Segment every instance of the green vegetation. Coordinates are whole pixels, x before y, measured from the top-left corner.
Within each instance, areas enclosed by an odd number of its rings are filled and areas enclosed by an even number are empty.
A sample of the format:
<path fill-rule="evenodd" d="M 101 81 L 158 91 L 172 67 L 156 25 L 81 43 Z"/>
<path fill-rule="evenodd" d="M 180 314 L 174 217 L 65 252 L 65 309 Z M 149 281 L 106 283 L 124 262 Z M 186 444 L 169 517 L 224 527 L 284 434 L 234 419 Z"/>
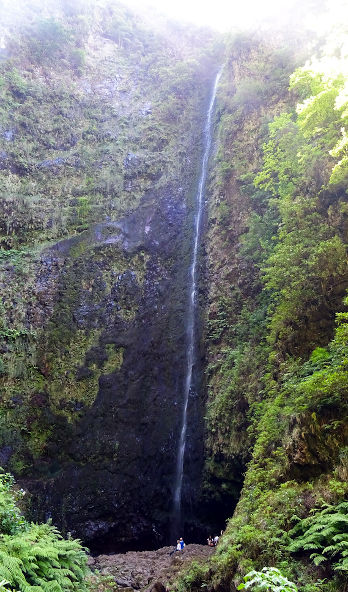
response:
<path fill-rule="evenodd" d="M 265 568 L 260 572 L 252 571 L 244 577 L 244 582 L 238 586 L 237 590 L 252 590 L 256 592 L 261 592 L 262 590 L 270 592 L 298 592 L 297 587 L 283 576 L 277 568 Z"/>
<path fill-rule="evenodd" d="M 4 591 L 13 592 L 20 590 L 24 592 L 49 592 L 87 591 L 88 587 L 85 581 L 87 556 L 84 549 L 78 540 L 70 539 L 63 539 L 56 528 L 49 524 L 30 524 L 23 517 L 16 503 L 16 498 L 22 493 L 15 490 L 13 478 L 9 474 L 0 473 L 0 572 L 2 579 L 1 586 Z"/>
<path fill-rule="evenodd" d="M 347 182 L 345 156 L 347 115 L 346 58 L 340 44 L 291 73 L 298 56 L 288 54 L 283 64 L 283 77 L 268 91 L 267 57 L 277 52 L 257 37 L 251 40 L 232 39 L 224 82 L 220 94 L 219 148 L 212 173 L 208 263 L 214 282 L 209 294 L 206 341 L 208 349 L 208 384 L 206 490 L 220 504 L 233 492 L 231 485 L 242 487 L 241 471 L 246 470 L 240 500 L 213 559 L 209 576 L 198 575 L 190 588 L 226 589 L 252 570 L 260 570 L 266 565 L 274 565 L 303 591 L 342 592 L 348 585 L 344 557 L 347 529 L 343 500 L 347 494 L 347 336 Z M 244 84 L 247 75 L 253 84 Z"/>
<path fill-rule="evenodd" d="M 348 571 L 348 502 L 341 502 L 335 506 L 329 505 L 323 509 L 314 511 L 310 516 L 299 521 L 297 525 L 288 533 L 293 540 L 288 549 L 294 553 L 306 551 L 312 551 L 310 558 L 316 566 L 331 562 L 333 571 L 341 572 Z"/>
<path fill-rule="evenodd" d="M 183 40 L 180 28 L 174 29 L 170 42 L 161 35 L 156 35 L 132 12 L 116 3 L 108 8 L 89 8 L 81 3 L 67 17 L 63 7 L 57 10 L 53 1 L 51 8 L 56 17 L 39 20 L 34 12 L 25 19 L 25 1 L 21 0 L 24 20 L 9 31 L 5 29 L 7 58 L 0 63 L 0 135 L 1 149 L 0 188 L 5 196 L 0 221 L 0 244 L 7 249 L 59 238 L 83 231 L 91 223 L 117 217 L 135 208 L 146 190 L 162 187 L 181 174 L 183 163 L 172 157 L 178 152 L 187 150 L 192 137 L 183 133 L 201 116 L 196 108 L 204 97 L 205 59 L 198 45 L 194 46 Z M 182 56 L 173 50 L 178 36 L 182 39 Z M 206 34 L 204 41 L 211 46 L 211 35 Z"/>
<path fill-rule="evenodd" d="M 130 324 L 136 319 L 150 255 L 141 248 L 128 255 L 112 236 L 117 233 L 112 223 L 137 210 L 145 196 L 155 204 L 158 195 L 165 195 L 194 169 L 200 145 L 200 123 L 212 53 L 212 33 L 202 32 L 193 44 L 180 25 L 174 26 L 169 39 L 161 33 L 156 33 L 129 9 L 117 3 L 104 8 L 81 2 L 48 3 L 42 17 L 31 4 L 21 0 L 15 10 L 9 9 L 6 17 L 11 26 L 0 24 L 6 50 L 0 64 L 0 190 L 2 196 L 0 218 L 0 277 L 1 291 L 0 314 L 0 445 L 12 449 L 7 467 L 18 475 L 30 471 L 32 466 L 50 453 L 50 446 L 58 436 L 66 441 L 69 432 L 96 400 L 101 377 L 121 370 L 124 350 L 104 333 L 115 323 Z M 175 50 L 179 38 L 181 50 Z"/>
<path fill-rule="evenodd" d="M 348 209 L 347 204 L 348 152 L 347 54 L 338 31 L 331 46 L 315 38 L 316 53 L 311 59 L 295 30 L 286 49 L 276 35 L 270 43 L 258 35 L 232 35 L 226 43 L 226 64 L 218 97 L 216 153 L 209 182 L 210 206 L 206 245 L 208 286 L 205 328 L 207 401 L 203 501 L 215 505 L 217 514 L 232 516 L 210 564 L 193 564 L 176 583 L 177 592 L 241 590 L 347 592 L 347 486 L 348 300 Z M 151 287 L 163 291 L 176 263 L 159 254 L 160 214 L 154 228 L 153 214 L 158 198 L 186 191 L 189 197 L 175 203 L 190 210 L 189 188 L 194 179 L 200 147 L 201 114 L 212 69 L 213 37 L 207 30 L 191 34 L 174 24 L 169 37 L 155 33 L 125 7 L 62 3 L 51 19 L 23 13 L 23 23 L 5 30 L 6 52 L 0 64 L 0 189 L 3 196 L 0 217 L 0 447 L 8 465 L 17 475 L 52 475 L 63 466 L 69 453 L 60 443 L 76 437 L 75 428 L 97 401 L 100 384 L 122 372 L 129 342 L 123 336 L 136 335 L 134 327 Z M 6 473 L 0 479 L 0 591 L 56 592 L 85 589 L 86 556 L 79 542 L 63 539 L 52 525 L 27 524 L 16 504 L 12 479 Z M 105 446 L 85 441 L 75 463 L 100 462 Z M 118 440 L 109 438 L 109 458 L 117 465 L 121 450 Z M 113 583 L 95 576 L 90 583 L 92 589 L 113 589 Z M 164 329 L 159 325 L 158 332 L 170 341 L 173 318 Z M 171 304 L 174 317 L 182 303 Z M 141 403 L 147 421 L 145 394 Z"/>

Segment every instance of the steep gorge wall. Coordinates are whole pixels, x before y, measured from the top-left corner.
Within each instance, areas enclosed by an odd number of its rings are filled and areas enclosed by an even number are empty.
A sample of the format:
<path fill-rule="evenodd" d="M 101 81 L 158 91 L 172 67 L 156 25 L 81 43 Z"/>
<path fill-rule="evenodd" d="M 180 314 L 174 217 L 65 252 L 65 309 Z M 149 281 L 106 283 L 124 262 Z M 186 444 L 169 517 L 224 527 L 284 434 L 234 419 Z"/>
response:
<path fill-rule="evenodd" d="M 327 512 L 340 517 L 346 495 L 347 455 L 347 312 L 347 231 L 346 202 L 347 172 L 335 143 L 340 146 L 345 102 L 335 98 L 343 91 L 344 74 L 337 82 L 314 62 L 295 73 L 289 93 L 289 75 L 309 57 L 296 36 L 290 40 L 280 34 L 277 38 L 248 35 L 234 36 L 228 49 L 227 63 L 218 99 L 219 119 L 217 150 L 210 182 L 210 206 L 206 244 L 208 295 L 205 338 L 207 363 L 206 370 L 208 398 L 205 449 L 205 495 L 220 517 L 233 514 L 213 562 L 208 567 L 191 571 L 185 583 L 192 590 L 234 590 L 248 571 L 270 565 L 278 566 L 304 590 L 346 590 L 343 560 L 338 549 L 330 560 L 331 547 L 316 559 L 325 537 L 307 542 L 292 542 L 310 527 L 319 532 L 320 512 L 329 504 Z M 344 55 L 336 48 L 337 70 L 344 64 Z"/>
<path fill-rule="evenodd" d="M 29 492 L 28 510 L 38 519 L 52 517 L 56 524 L 79 535 L 96 550 L 161 545 L 169 523 L 185 369 L 185 312 L 187 304 L 187 272 L 191 254 L 194 192 L 201 149 L 202 120 L 216 62 L 209 57 L 210 34 L 185 32 L 172 26 L 165 35 L 152 33 L 124 9 L 90 12 L 82 8 L 30 21 L 28 29 L 5 31 L 9 38 L 1 66 L 1 172 L 2 202 L 0 268 L 1 296 L 1 436 L 0 463 L 10 469 Z M 191 536 L 207 524 L 221 525 L 235 511 L 212 565 L 202 569 L 188 582 L 191 589 L 233 590 L 247 569 L 278 563 L 310 591 L 316 577 L 334 577 L 331 567 L 314 568 L 303 550 L 303 564 L 288 549 L 294 512 L 301 521 L 324 502 L 337 506 L 346 494 L 346 400 L 347 329 L 344 297 L 347 286 L 346 247 L 347 240 L 346 175 L 339 168 L 331 182 L 335 143 L 341 141 L 341 114 L 333 102 L 341 88 L 340 78 L 328 92 L 330 112 L 320 131 L 305 128 L 294 108 L 322 81 L 305 74 L 289 93 L 289 74 L 308 56 L 295 36 L 286 48 L 282 35 L 267 41 L 254 34 L 232 38 L 217 104 L 216 154 L 210 181 L 205 274 L 199 295 L 206 313 L 200 363 L 206 363 L 207 410 L 204 439 L 202 401 L 192 394 L 183 492 Z M 204 455 L 206 460 L 203 489 L 199 478 Z M 335 333 L 335 314 L 340 324 Z"/>
<path fill-rule="evenodd" d="M 259 244 L 259 239 L 265 244 L 271 233 L 276 231 L 276 220 L 271 220 L 265 200 L 257 195 L 252 182 L 262 163 L 262 144 L 267 136 L 267 123 L 291 104 L 291 98 L 288 93 L 288 80 L 296 62 L 294 52 L 278 45 L 277 40 L 264 40 L 260 37 L 239 34 L 233 38 L 227 50 L 227 59 L 218 99 L 218 122 L 216 150 L 209 186 L 209 209 L 206 240 L 206 281 L 208 289 L 205 324 L 206 374 L 208 397 L 206 450 L 206 491 L 225 517 L 233 511 L 233 500 L 238 501 L 246 466 L 250 457 L 249 408 L 260 398 L 263 387 L 262 378 L 267 362 L 268 351 L 265 342 L 267 330 L 267 307 L 271 300 L 263 289 L 259 265 L 263 256 L 264 245 Z M 251 245 L 244 244 L 249 230 Z M 259 227 L 254 225 L 257 216 Z"/>
<path fill-rule="evenodd" d="M 36 519 L 51 517 L 56 525 L 73 532 L 96 548 L 160 545 L 166 531 L 171 510 L 185 362 L 185 317 L 195 184 L 201 149 L 201 129 L 211 76 L 209 56 L 199 46 L 209 47 L 211 37 L 198 35 L 196 46 L 178 27 L 156 35 L 123 7 L 101 10 L 81 7 L 37 16 L 31 14 L 22 30 L 9 25 L 2 65 L 1 160 L 2 212 L 1 227 L 1 438 L 0 463 L 11 470 L 29 492 L 29 510 Z M 201 442 L 201 412 L 191 430 Z"/>

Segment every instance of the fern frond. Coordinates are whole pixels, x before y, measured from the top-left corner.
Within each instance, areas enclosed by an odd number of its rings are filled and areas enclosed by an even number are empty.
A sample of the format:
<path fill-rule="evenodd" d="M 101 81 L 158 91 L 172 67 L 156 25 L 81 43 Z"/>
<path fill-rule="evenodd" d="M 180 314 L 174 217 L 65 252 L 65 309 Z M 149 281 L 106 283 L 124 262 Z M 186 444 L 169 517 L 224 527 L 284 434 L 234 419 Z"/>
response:
<path fill-rule="evenodd" d="M 309 543 L 302 546 L 301 547 L 303 550 L 308 551 L 313 550 L 322 549 L 322 545 L 318 544 L 317 545 L 314 541 L 313 543 Z"/>
<path fill-rule="evenodd" d="M 313 561 L 316 566 L 318 566 L 322 563 L 326 561 L 327 561 L 327 557 L 326 557 L 322 555 L 314 554 L 316 555 L 311 555 L 310 557 Z"/>
<path fill-rule="evenodd" d="M 347 541 L 348 543 L 348 532 L 343 532 L 345 533 L 339 533 L 333 536 L 333 541 L 338 542 L 343 541 Z"/>

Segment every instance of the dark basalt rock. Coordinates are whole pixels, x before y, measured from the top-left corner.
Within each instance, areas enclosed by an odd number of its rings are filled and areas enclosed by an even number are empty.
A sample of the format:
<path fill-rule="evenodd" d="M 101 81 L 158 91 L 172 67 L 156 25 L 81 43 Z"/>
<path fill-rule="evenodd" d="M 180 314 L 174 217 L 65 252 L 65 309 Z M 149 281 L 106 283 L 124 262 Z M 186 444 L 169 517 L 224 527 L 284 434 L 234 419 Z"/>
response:
<path fill-rule="evenodd" d="M 2 465 L 6 465 L 10 458 L 13 453 L 13 448 L 10 446 L 5 446 L 0 449 L 0 464 Z"/>
<path fill-rule="evenodd" d="M 80 537 L 92 550 L 155 547 L 166 541 L 171 508 L 177 448 L 181 417 L 181 404 L 185 367 L 185 312 L 187 299 L 186 278 L 190 249 L 183 192 L 173 190 L 162 196 L 146 195 L 140 207 L 124 219 L 97 225 L 81 235 L 59 242 L 44 255 L 46 271 L 41 270 L 39 285 L 48 286 L 47 274 L 57 272 L 57 258 L 60 262 L 57 292 L 48 306 L 53 312 L 50 322 L 53 330 L 64 322 L 72 323 L 74 331 L 93 328 L 100 331 L 99 345 L 91 347 L 76 375 L 77 381 L 89 378 L 93 367 L 103 367 L 106 344 L 124 348 L 123 363 L 119 370 L 100 375 L 98 395 L 92 405 L 65 406 L 77 420 L 70 423 L 61 420 L 61 433 L 55 428 L 44 457 L 36 461 L 36 470 L 25 483 L 32 495 L 33 518 L 41 519 L 50 516 L 59 527 Z M 108 291 L 99 270 L 92 257 L 106 247 L 110 249 L 109 257 L 119 254 L 129 259 L 130 268 L 117 274 Z M 202 450 L 194 452 L 193 438 L 200 439 L 201 409 L 190 429 L 191 439 L 188 444 L 188 455 L 191 459 L 190 467 L 197 466 L 197 455 L 202 458 Z M 141 283 L 131 266 L 132 257 L 141 252 L 146 258 L 146 269 Z M 46 350 L 41 357 L 41 371 L 49 373 Z M 195 495 L 195 484 L 185 488 L 193 504 Z M 200 405 L 192 395 L 191 407 L 197 411 Z M 69 306 L 64 300 L 69 289 L 73 296 Z M 74 262 L 74 253 L 83 253 Z M 131 311 L 124 317 L 127 305 Z M 200 479 L 196 468 L 195 481 Z"/>

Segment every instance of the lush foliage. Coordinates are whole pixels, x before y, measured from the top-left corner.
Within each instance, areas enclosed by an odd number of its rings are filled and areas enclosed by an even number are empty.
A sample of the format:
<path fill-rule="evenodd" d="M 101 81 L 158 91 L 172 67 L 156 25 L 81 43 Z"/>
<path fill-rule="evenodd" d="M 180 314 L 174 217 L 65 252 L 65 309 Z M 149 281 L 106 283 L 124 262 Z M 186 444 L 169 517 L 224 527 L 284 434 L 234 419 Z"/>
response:
<path fill-rule="evenodd" d="M 264 145 L 264 163 L 262 171 L 255 177 L 255 185 L 271 193 L 281 218 L 281 224 L 277 234 L 275 247 L 264 268 L 266 287 L 272 291 L 272 302 L 271 339 L 292 353 L 303 353 L 302 347 L 295 342 L 304 333 L 304 324 L 310 325 L 312 340 L 306 338 L 304 346 L 310 349 L 322 338 L 316 331 L 312 317 L 319 308 L 323 322 L 337 311 L 339 300 L 336 287 L 342 283 L 347 274 L 345 237 L 340 226 L 343 221 L 345 196 L 344 191 L 348 178 L 344 178 L 341 154 L 343 124 L 347 123 L 347 99 L 345 94 L 346 66 L 345 54 L 328 61 L 314 61 L 310 68 L 299 68 L 291 78 L 291 88 L 304 97 L 309 85 L 313 95 L 297 106 L 297 114 L 283 113 L 269 125 L 269 140 Z M 340 174 L 333 172 L 340 170 Z"/>
<path fill-rule="evenodd" d="M 16 496 L 14 488 L 14 479 L 12 475 L 2 472 L 0 475 L 0 530 L 1 534 L 11 535 L 16 534 L 24 529 L 26 523 L 16 503 Z M 17 492 L 17 497 L 25 493 L 21 490 Z"/>
<path fill-rule="evenodd" d="M 239 585 L 237 590 L 251 590 L 255 592 L 297 592 L 298 590 L 295 584 L 291 582 L 285 577 L 281 573 L 277 568 L 263 568 L 261 572 L 253 571 L 249 572 L 244 578 L 244 582 Z"/>
<path fill-rule="evenodd" d="M 313 511 L 310 516 L 299 521 L 289 533 L 289 535 L 293 540 L 288 549 L 293 553 L 304 552 L 311 552 L 310 558 L 317 566 L 323 564 L 331 563 L 334 571 L 342 572 L 340 571 L 348 572 L 348 502 L 342 502 L 338 505 L 328 505 L 323 509 Z"/>
<path fill-rule="evenodd" d="M 290 553 L 294 514 L 302 521 L 315 520 L 310 511 L 317 507 L 319 516 L 324 503 L 337 508 L 347 494 L 346 424 L 348 383 L 347 378 L 348 353 L 346 295 L 348 284 L 347 253 L 347 178 L 346 174 L 347 76 L 346 49 L 338 43 L 290 73 L 294 60 L 289 55 L 284 64 L 289 70 L 270 97 L 262 86 L 268 84 L 269 76 L 265 63 L 269 48 L 258 39 L 233 40 L 221 95 L 220 142 L 213 171 L 209 237 L 209 268 L 215 283 L 210 289 L 207 329 L 209 394 L 207 420 L 210 432 L 207 441 L 207 491 L 220 503 L 238 489 L 238 476 L 245 471 L 242 495 L 213 561 L 214 585 L 227 586 L 236 573 L 242 575 L 266 565 L 276 565 L 305 592 L 346 590 L 345 570 L 331 568 L 344 558 L 323 538 L 314 562 L 306 562 L 307 551 Z M 251 85 L 247 89 L 243 80 L 249 74 L 261 100 L 254 100 Z"/>
<path fill-rule="evenodd" d="M 3 592 L 13 592 L 19 590 L 23 592 L 63 592 L 88 590 L 85 581 L 87 556 L 79 541 L 74 539 L 63 539 L 58 530 L 49 524 L 31 524 L 25 521 L 16 503 L 16 492 L 13 478 L 5 473 L 0 473 L 0 573 L 3 580 L 1 584 Z"/>
<path fill-rule="evenodd" d="M 295 34 L 287 51 L 276 39 L 270 43 L 258 36 L 236 35 L 228 39 L 226 65 L 218 102 L 218 141 L 210 188 L 211 205 L 207 244 L 208 300 L 206 330 L 208 388 L 205 493 L 219 516 L 231 515 L 242 488 L 242 496 L 209 568 L 196 564 L 179 580 L 178 590 L 225 589 L 248 573 L 239 589 L 295 589 L 298 584 L 303 592 L 340 592 L 347 587 L 347 525 L 346 504 L 348 468 L 346 423 L 348 383 L 347 243 L 348 117 L 346 45 L 339 43 L 303 64 L 308 57 L 295 50 L 304 43 Z M 172 191 L 173 183 L 192 173 L 197 155 L 199 112 L 205 97 L 206 57 L 200 48 L 211 41 L 207 32 L 194 41 L 174 28 L 170 39 L 155 34 L 123 7 L 96 8 L 98 27 L 81 3 L 63 2 L 54 19 L 29 19 L 10 37 L 0 69 L 0 186 L 3 195 L 0 219 L 0 269 L 3 300 L 0 304 L 1 444 L 19 474 L 46 455 L 50 445 L 57 456 L 56 433 L 60 430 L 60 441 L 96 398 L 100 377 L 123 364 L 123 349 L 100 339 L 103 323 L 96 317 L 92 330 L 75 324 L 76 309 L 84 309 L 85 296 L 109 315 L 104 324 L 133 322 L 138 300 L 121 296 L 122 306 L 107 305 L 114 281 L 132 265 L 140 298 L 147 260 L 143 251 L 113 259 L 105 246 L 88 255 L 91 225 L 115 220 L 136 209 L 145 194 Z M 13 481 L 5 474 L 0 481 L 0 554 L 2 586 L 31 592 L 81 589 L 86 560 L 79 542 L 63 539 L 51 525 L 29 525 L 24 520 L 13 497 Z M 82 236 L 71 246 L 61 274 L 61 258 L 47 263 L 46 244 L 69 237 Z M 42 293 L 58 294 L 58 301 L 42 302 Z M 277 565 L 296 585 L 287 580 L 275 567 L 260 571 L 264 565 Z M 48 279 L 40 274 L 48 266 L 55 270 Z"/>

